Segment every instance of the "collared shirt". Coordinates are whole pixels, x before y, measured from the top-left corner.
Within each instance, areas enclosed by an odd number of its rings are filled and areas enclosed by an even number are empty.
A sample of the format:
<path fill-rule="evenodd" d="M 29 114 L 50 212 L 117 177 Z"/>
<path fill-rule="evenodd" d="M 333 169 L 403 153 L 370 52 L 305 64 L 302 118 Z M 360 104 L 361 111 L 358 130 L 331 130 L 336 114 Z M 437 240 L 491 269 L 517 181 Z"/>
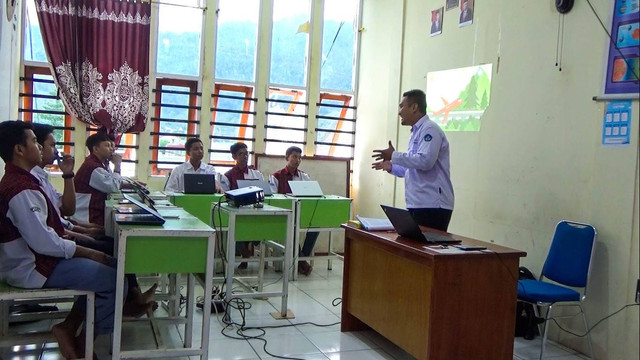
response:
<path fill-rule="evenodd" d="M 391 173 L 396 176 L 405 178 L 405 191 L 406 205 L 408 209 L 429 208 L 438 208 L 453 210 L 454 204 L 454 195 L 453 188 L 450 178 L 450 166 L 449 143 L 442 129 L 426 115 L 412 126 L 408 149 L 406 153 L 394 151 L 391 158 L 392 166 Z"/>
<path fill-rule="evenodd" d="M 37 179 L 26 171 L 8 163 L 5 168 L 6 172 L 0 184 L 0 278 L 5 279 L 10 285 L 25 288 L 38 288 L 42 287 L 60 259 L 69 259 L 73 257 L 77 245 L 72 241 L 60 238 L 64 232 L 62 225 L 59 221 L 59 216 L 55 213 L 54 206 L 41 189 Z"/>
<path fill-rule="evenodd" d="M 63 195 L 56 190 L 53 186 L 48 180 L 49 174 L 45 169 L 38 166 L 36 166 L 29 172 L 37 178 L 40 183 L 40 186 L 51 202 L 54 206 L 57 213 L 60 217 L 60 220 L 65 228 L 69 230 L 73 230 L 73 224 L 69 221 L 60 216 L 60 209 L 62 206 L 62 199 Z"/>
<path fill-rule="evenodd" d="M 263 176 L 261 172 L 255 169 L 251 166 L 248 166 L 243 169 L 238 168 L 236 164 L 235 166 L 224 174 L 220 179 L 220 183 L 223 191 L 233 190 L 238 188 L 237 184 L 237 180 L 263 180 Z"/>
<path fill-rule="evenodd" d="M 272 192 L 284 194 L 291 193 L 291 189 L 287 181 L 310 181 L 311 179 L 309 175 L 301 170 L 297 169 L 295 173 L 292 174 L 286 165 L 284 168 L 270 175 L 269 181 Z"/>
<path fill-rule="evenodd" d="M 184 174 L 211 174 L 216 175 L 216 172 L 214 166 L 201 162 L 199 167 L 196 171 L 190 161 L 184 163 L 179 165 L 171 171 L 171 173 L 164 190 L 168 192 L 184 192 Z"/>

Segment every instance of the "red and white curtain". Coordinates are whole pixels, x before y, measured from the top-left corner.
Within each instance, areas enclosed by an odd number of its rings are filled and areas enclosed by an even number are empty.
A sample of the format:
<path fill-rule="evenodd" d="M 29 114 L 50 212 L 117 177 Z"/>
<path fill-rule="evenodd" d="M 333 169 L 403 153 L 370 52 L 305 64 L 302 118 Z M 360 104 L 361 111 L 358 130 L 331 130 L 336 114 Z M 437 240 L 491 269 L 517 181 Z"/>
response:
<path fill-rule="evenodd" d="M 148 76 L 149 68 L 150 5 L 139 0 L 36 0 L 37 12 L 45 48 L 61 98 L 70 113 L 83 122 L 104 128 L 110 134 L 118 135 L 127 132 L 139 132 L 144 130 L 147 119 L 149 92 Z"/>

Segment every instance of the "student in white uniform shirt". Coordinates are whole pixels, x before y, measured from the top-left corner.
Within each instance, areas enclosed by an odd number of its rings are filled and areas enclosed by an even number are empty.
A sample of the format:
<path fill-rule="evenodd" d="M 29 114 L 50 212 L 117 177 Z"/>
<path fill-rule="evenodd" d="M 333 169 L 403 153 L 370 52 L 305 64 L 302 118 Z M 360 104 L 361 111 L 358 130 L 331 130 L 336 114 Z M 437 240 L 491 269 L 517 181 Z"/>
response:
<path fill-rule="evenodd" d="M 102 234 L 104 231 L 103 227 L 89 223 L 78 223 L 74 224 L 62 217 L 75 214 L 76 204 L 74 181 L 74 168 L 75 160 L 72 155 L 64 154 L 59 156 L 56 146 L 56 141 L 53 134 L 54 128 L 45 124 L 33 123 L 32 126 L 38 142 L 42 147 L 42 162 L 31 170 L 31 174 L 35 176 L 40 182 L 40 186 L 54 205 L 56 210 L 61 217 L 61 221 L 67 230 L 75 233 L 88 234 L 89 236 Z M 45 169 L 46 166 L 53 164 L 56 159 L 58 159 L 58 166 L 61 172 L 64 183 L 63 194 L 59 193 L 49 181 L 49 174 Z"/>
<path fill-rule="evenodd" d="M 204 149 L 202 141 L 198 138 L 192 137 L 187 140 L 185 144 L 185 149 L 190 160 L 182 164 L 173 169 L 164 190 L 170 192 L 184 192 L 184 174 L 209 174 L 216 175 L 215 169 L 212 165 L 202 162 L 204 155 Z M 220 193 L 220 186 L 216 178 L 216 191 Z"/>
<path fill-rule="evenodd" d="M 411 90 L 403 94 L 403 98 L 399 105 L 399 114 L 402 125 L 411 126 L 411 135 L 408 146 L 408 152 L 396 151 L 390 140 L 388 149 L 374 151 L 373 157 L 379 162 L 372 163 L 372 168 L 378 170 L 384 170 L 396 176 L 405 178 L 405 191 L 406 205 L 413 218 L 421 225 L 441 230 L 447 231 L 454 205 L 454 194 L 450 176 L 449 143 L 442 129 L 426 115 L 426 97 L 424 92 L 420 90 Z"/>

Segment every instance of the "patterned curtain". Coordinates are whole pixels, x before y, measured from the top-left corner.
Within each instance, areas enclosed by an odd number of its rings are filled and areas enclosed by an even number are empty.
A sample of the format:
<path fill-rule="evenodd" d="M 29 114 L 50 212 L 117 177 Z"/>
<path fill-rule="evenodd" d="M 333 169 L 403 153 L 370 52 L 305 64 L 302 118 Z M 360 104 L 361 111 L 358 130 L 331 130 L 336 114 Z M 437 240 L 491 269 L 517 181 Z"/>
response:
<path fill-rule="evenodd" d="M 37 12 L 45 48 L 60 97 L 70 113 L 81 121 L 102 128 L 111 134 L 117 135 L 127 132 L 142 132 L 146 126 L 149 94 L 148 80 L 149 68 L 150 4 L 138 0 L 123 1 L 117 0 L 36 0 Z"/>

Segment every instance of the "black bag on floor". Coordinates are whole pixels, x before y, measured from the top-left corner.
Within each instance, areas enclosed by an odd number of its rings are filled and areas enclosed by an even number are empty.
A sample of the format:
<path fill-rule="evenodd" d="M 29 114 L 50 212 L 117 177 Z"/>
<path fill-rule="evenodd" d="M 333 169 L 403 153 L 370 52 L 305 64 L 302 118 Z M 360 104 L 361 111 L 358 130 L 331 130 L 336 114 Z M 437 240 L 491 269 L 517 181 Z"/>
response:
<path fill-rule="evenodd" d="M 516 312 L 515 337 L 523 337 L 524 339 L 531 340 L 539 333 L 537 326 L 538 322 L 534 312 L 533 306 L 534 305 L 518 301 L 517 303 Z M 537 280 L 530 270 L 525 267 L 519 267 L 519 280 L 528 279 Z"/>

